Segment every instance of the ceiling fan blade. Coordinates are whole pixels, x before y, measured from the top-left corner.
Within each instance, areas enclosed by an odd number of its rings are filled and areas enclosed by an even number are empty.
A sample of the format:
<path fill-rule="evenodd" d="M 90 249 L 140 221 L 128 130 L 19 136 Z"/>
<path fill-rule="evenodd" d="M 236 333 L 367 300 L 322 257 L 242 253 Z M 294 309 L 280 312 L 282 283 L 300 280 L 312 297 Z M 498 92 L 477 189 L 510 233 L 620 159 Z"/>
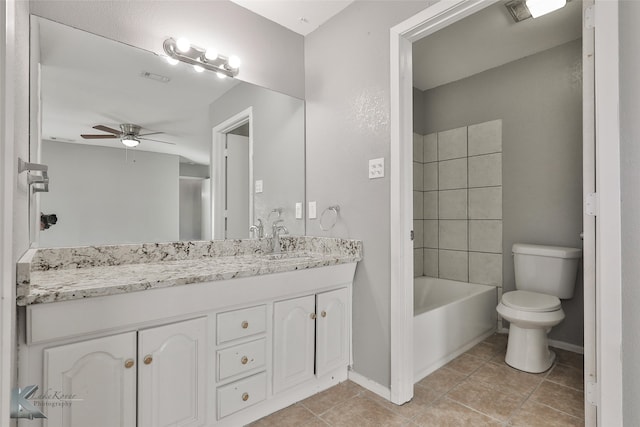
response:
<path fill-rule="evenodd" d="M 120 135 L 122 132 L 119 130 L 114 129 L 103 125 L 97 125 L 92 127 L 95 129 L 100 130 L 111 133 L 116 135 Z"/>
<path fill-rule="evenodd" d="M 175 143 L 164 141 L 149 138 L 139 137 L 137 138 L 141 140 L 146 140 L 151 141 L 163 143 L 172 145 L 176 145 Z"/>
<path fill-rule="evenodd" d="M 141 137 L 150 135 L 161 134 L 165 132 L 153 132 L 151 133 L 140 134 L 137 136 Z"/>
<path fill-rule="evenodd" d="M 119 137 L 119 135 L 105 135 L 85 134 L 81 134 L 81 137 L 85 139 L 114 139 Z"/>

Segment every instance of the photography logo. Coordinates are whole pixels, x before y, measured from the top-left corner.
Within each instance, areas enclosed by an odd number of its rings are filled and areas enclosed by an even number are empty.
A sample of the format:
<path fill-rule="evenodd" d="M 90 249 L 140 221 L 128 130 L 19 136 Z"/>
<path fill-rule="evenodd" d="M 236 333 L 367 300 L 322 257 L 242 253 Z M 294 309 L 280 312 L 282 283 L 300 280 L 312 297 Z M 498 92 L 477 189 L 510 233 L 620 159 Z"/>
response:
<path fill-rule="evenodd" d="M 31 385 L 21 389 L 17 388 L 12 390 L 10 413 L 10 418 L 26 418 L 30 419 L 41 418 L 47 418 L 40 409 L 45 406 L 50 407 L 68 407 L 75 401 L 83 401 L 74 394 L 64 394 L 63 392 L 49 389 L 45 392 L 34 396 L 34 393 L 38 390 L 38 386 Z"/>

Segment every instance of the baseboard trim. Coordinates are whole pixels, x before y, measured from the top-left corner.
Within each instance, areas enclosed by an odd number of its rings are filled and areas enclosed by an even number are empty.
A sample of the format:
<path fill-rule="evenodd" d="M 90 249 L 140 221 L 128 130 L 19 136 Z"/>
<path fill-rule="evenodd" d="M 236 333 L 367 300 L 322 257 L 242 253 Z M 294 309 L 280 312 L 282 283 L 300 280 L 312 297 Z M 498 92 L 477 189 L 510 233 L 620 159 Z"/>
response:
<path fill-rule="evenodd" d="M 575 353 L 584 354 L 584 347 L 569 343 L 564 342 L 562 341 L 549 339 L 548 344 L 552 347 L 558 348 L 564 350 L 570 351 Z M 508 328 L 500 328 L 497 333 L 502 333 L 506 334 L 510 333 Z"/>
<path fill-rule="evenodd" d="M 391 401 L 391 389 L 386 387 L 354 371 L 349 370 L 348 375 L 348 379 L 368 390 L 389 401 Z"/>

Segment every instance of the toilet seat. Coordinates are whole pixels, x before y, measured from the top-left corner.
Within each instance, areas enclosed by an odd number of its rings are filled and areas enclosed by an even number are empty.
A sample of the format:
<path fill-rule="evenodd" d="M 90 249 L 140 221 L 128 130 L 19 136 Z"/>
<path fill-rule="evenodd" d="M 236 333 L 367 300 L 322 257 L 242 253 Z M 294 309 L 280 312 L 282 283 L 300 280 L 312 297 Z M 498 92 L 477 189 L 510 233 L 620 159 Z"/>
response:
<path fill-rule="evenodd" d="M 513 309 L 528 312 L 551 312 L 561 309 L 561 304 L 560 299 L 554 296 L 535 292 L 517 290 L 503 294 L 501 301 L 504 305 Z"/>

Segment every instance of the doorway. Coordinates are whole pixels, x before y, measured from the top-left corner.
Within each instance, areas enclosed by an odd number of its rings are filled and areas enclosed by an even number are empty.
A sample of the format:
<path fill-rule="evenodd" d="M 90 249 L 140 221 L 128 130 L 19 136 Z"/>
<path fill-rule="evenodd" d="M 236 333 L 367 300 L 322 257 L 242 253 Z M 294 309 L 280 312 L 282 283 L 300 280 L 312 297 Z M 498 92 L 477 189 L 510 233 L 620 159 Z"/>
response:
<path fill-rule="evenodd" d="M 440 2 L 391 29 L 391 236 L 399 236 L 391 241 L 392 270 L 391 276 L 391 396 L 394 403 L 402 404 L 411 398 L 413 390 L 413 246 L 410 236 L 413 229 L 412 207 L 413 201 L 412 188 L 413 180 L 411 168 L 403 167 L 412 163 L 413 110 L 412 99 L 412 44 L 417 41 L 441 29 L 496 3 L 496 1 L 462 0 L 454 2 Z M 583 199 L 595 191 L 596 179 L 595 174 L 594 105 L 594 30 L 588 23 L 592 1 L 583 3 L 583 75 L 585 83 L 583 87 L 583 154 Z M 585 270 L 584 274 L 585 346 L 585 382 L 589 388 L 589 379 L 595 383 L 596 357 L 595 299 L 596 295 L 595 254 L 595 217 L 586 213 L 583 218 Z M 588 425 L 595 425 L 595 406 L 590 405 L 587 391 L 586 421 Z"/>

